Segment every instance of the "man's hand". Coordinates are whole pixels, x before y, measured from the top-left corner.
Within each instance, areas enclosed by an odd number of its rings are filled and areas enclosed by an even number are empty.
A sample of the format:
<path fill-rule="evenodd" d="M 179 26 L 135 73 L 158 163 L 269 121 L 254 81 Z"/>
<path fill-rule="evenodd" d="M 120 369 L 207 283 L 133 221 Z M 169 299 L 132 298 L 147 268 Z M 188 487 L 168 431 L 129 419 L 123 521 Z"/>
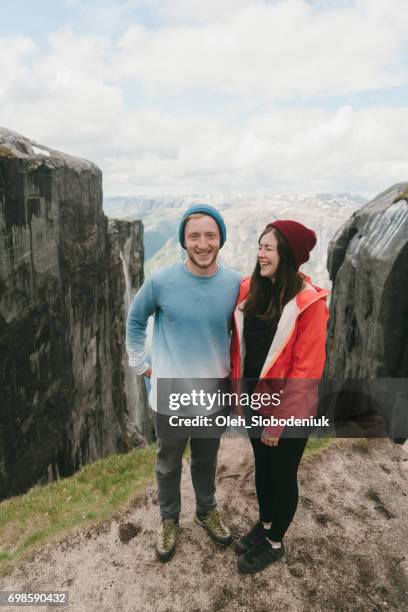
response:
<path fill-rule="evenodd" d="M 143 373 L 143 376 L 150 378 L 151 378 L 152 370 L 150 367 Z"/>
<path fill-rule="evenodd" d="M 279 437 L 272 437 L 268 436 L 268 435 L 265 429 L 264 429 L 262 433 L 261 442 L 266 445 L 274 447 L 278 445 L 279 441 Z"/>

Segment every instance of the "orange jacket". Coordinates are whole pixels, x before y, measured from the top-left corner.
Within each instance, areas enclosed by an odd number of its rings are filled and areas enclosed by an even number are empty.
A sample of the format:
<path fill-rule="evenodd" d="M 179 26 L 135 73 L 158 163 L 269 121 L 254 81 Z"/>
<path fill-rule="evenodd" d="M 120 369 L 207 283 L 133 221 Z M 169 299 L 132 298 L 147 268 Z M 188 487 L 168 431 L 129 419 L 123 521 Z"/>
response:
<path fill-rule="evenodd" d="M 283 397 L 285 401 L 271 412 L 260 410 L 261 414 L 273 414 L 276 418 L 291 416 L 300 417 L 311 416 L 310 402 L 304 402 L 306 388 L 314 390 L 307 396 L 316 398 L 317 382 L 321 378 L 325 362 L 326 331 L 328 315 L 326 300 L 329 292 L 313 285 L 309 277 L 303 276 L 303 287 L 299 293 L 285 305 L 273 340 L 260 375 L 260 379 L 302 379 L 297 384 L 293 383 L 291 389 L 286 381 Z M 248 297 L 250 289 L 250 278 L 246 277 L 241 282 L 240 291 L 234 315 L 233 332 L 231 344 L 231 378 L 237 379 L 242 378 L 245 350 L 243 332 L 244 315 L 241 309 Z M 283 426 L 268 428 L 268 435 L 280 436 Z"/>

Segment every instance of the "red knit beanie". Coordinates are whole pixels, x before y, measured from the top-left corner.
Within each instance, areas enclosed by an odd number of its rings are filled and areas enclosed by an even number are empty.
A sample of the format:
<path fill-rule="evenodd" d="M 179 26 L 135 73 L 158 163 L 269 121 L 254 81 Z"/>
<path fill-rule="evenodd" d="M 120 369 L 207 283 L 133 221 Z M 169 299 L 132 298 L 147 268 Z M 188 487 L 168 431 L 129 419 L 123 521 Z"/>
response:
<path fill-rule="evenodd" d="M 278 220 L 267 225 L 270 227 L 274 227 L 284 236 L 294 256 L 296 271 L 304 263 L 308 261 L 310 252 L 314 247 L 316 243 L 316 236 L 315 232 L 298 222 L 291 220 Z"/>

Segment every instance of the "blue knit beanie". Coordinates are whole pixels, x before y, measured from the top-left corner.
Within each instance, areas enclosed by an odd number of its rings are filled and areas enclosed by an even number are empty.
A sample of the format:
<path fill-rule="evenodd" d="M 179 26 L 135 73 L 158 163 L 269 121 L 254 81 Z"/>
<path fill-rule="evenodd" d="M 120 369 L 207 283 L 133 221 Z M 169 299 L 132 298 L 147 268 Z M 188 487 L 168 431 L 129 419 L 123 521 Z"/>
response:
<path fill-rule="evenodd" d="M 225 223 L 221 214 L 213 207 L 209 205 L 205 204 L 197 204 L 189 208 L 183 215 L 179 228 L 179 240 L 182 247 L 185 248 L 184 234 L 186 221 L 189 216 L 193 214 L 200 213 L 207 215 L 213 218 L 217 224 L 220 234 L 220 248 L 222 247 L 226 239 L 226 228 Z"/>

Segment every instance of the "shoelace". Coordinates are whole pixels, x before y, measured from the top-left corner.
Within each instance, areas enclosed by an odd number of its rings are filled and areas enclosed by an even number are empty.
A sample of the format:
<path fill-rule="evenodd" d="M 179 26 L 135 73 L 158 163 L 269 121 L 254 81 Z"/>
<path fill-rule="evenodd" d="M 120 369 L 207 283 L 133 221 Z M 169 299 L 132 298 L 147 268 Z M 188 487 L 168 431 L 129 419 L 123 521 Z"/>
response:
<path fill-rule="evenodd" d="M 210 522 L 214 523 L 215 528 L 222 532 L 225 536 L 227 532 L 225 528 L 221 521 L 221 519 L 217 511 L 214 511 L 210 517 Z"/>
<path fill-rule="evenodd" d="M 169 523 L 165 523 L 163 529 L 162 537 L 164 549 L 168 547 L 170 537 L 172 533 L 174 526 L 173 524 Z"/>

